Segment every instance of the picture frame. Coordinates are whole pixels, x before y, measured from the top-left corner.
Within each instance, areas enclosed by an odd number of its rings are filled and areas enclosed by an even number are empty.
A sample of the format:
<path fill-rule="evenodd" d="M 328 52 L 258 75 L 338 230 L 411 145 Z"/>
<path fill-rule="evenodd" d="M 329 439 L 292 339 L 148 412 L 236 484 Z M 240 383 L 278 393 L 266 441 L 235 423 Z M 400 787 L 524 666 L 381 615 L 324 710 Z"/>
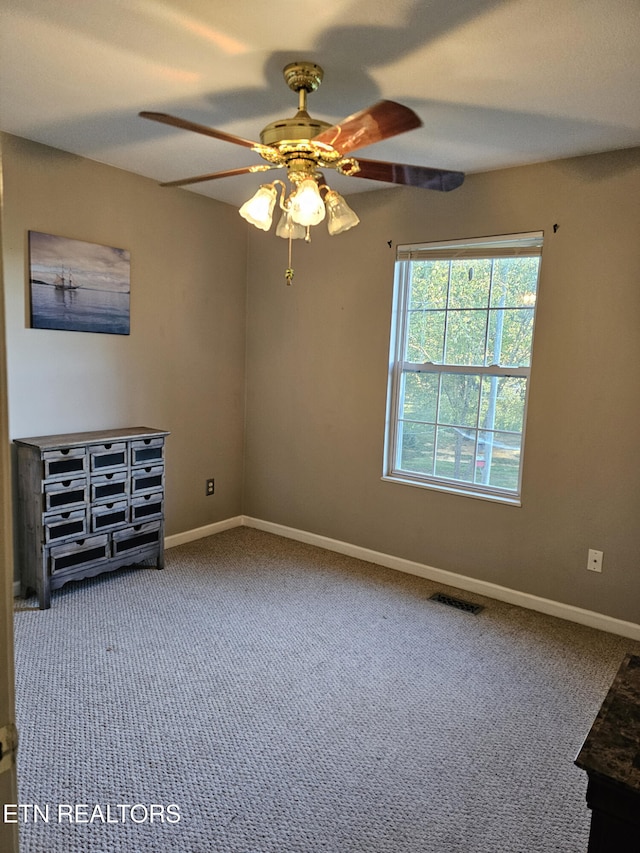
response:
<path fill-rule="evenodd" d="M 36 231 L 29 231 L 30 328 L 126 335 L 130 335 L 130 254 L 128 250 Z"/>

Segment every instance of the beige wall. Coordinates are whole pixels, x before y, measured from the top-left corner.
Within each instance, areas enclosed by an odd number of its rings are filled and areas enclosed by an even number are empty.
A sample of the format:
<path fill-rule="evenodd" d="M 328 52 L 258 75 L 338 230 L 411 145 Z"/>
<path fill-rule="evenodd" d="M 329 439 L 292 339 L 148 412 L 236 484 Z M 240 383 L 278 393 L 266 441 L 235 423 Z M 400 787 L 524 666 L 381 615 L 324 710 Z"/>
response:
<path fill-rule="evenodd" d="M 62 432 L 142 425 L 171 430 L 167 448 L 167 534 L 174 534 L 234 516 L 241 512 L 242 444 L 244 405 L 244 333 L 246 262 L 246 227 L 233 208 L 184 190 L 160 188 L 152 181 L 5 134 L 3 138 L 5 207 L 3 221 L 10 438 Z M 131 334 L 126 336 L 29 329 L 27 230 L 36 230 L 131 250 Z M 205 478 L 216 478 L 216 496 L 205 496 Z"/>
<path fill-rule="evenodd" d="M 640 491 L 635 430 L 640 418 L 640 245 L 640 149 L 470 176 L 464 186 L 450 195 L 400 189 L 355 195 L 350 199 L 363 220 L 358 228 L 332 239 L 316 227 L 311 245 L 294 243 L 294 284 L 286 287 L 287 243 L 246 227 L 233 208 L 183 190 L 163 190 L 148 180 L 10 136 L 4 136 L 5 217 L 3 222 L 10 436 L 143 424 L 169 429 L 167 484 L 167 533 L 179 533 L 240 514 L 246 514 L 635 622 L 640 622 Z M 545 235 L 521 508 L 381 482 L 394 244 L 541 229 Z M 29 228 L 127 248 L 132 252 L 132 331 L 129 337 L 28 329 L 26 242 Z M 604 550 L 603 575 L 586 572 L 587 548 Z M 204 478 L 216 477 L 216 497 L 204 496 Z M 244 394 L 245 320 L 247 348 L 246 414 Z"/>
<path fill-rule="evenodd" d="M 640 405 L 640 149 L 469 176 L 464 187 L 448 195 L 400 188 L 350 198 L 362 221 L 355 230 L 329 239 L 322 227 L 314 228 L 312 245 L 294 243 L 294 285 L 285 287 L 286 242 L 252 230 L 249 257 L 245 514 L 253 516 L 627 620 L 640 623 L 640 464 L 637 449 Z M 545 234 L 526 444 L 522 507 L 514 507 L 381 481 L 390 316 L 395 244 L 539 230 Z M 605 551 L 602 576 L 586 570 L 588 548 Z"/>

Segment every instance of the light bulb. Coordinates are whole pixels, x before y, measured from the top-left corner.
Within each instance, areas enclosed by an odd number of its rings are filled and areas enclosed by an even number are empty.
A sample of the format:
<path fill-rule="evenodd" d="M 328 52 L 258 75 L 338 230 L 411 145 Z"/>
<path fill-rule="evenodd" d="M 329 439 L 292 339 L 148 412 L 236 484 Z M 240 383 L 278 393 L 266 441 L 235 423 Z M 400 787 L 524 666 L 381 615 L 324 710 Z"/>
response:
<path fill-rule="evenodd" d="M 291 239 L 305 239 L 305 227 L 292 220 L 290 212 L 284 211 L 279 221 L 276 231 L 277 236 L 287 239 L 291 236 Z"/>
<path fill-rule="evenodd" d="M 328 217 L 327 227 L 330 235 L 334 236 L 357 225 L 360 220 L 353 210 L 349 207 L 344 198 L 337 191 L 330 190 L 325 197 L 325 201 Z"/>
<path fill-rule="evenodd" d="M 293 221 L 303 226 L 317 225 L 325 218 L 325 206 L 320 195 L 317 183 L 312 179 L 305 179 L 299 183 L 296 193 L 291 197 L 291 203 L 290 214 Z"/>
<path fill-rule="evenodd" d="M 239 214 L 250 223 L 261 230 L 267 231 L 271 227 L 273 212 L 277 195 L 276 186 L 272 185 L 262 185 L 252 198 L 243 204 L 239 210 Z"/>

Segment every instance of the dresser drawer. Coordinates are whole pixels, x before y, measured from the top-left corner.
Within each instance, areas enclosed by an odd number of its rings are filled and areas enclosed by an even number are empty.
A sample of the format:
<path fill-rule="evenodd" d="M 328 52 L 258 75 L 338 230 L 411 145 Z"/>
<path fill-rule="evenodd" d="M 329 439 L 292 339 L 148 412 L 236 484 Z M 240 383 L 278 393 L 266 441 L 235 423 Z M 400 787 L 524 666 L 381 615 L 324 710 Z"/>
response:
<path fill-rule="evenodd" d="M 92 502 L 98 502 L 111 501 L 128 497 L 129 490 L 129 475 L 127 470 L 97 475 L 92 475 L 90 483 L 91 499 Z"/>
<path fill-rule="evenodd" d="M 131 509 L 131 519 L 132 523 L 136 523 L 154 518 L 159 518 L 163 516 L 163 492 L 159 492 L 138 496 L 132 500 Z"/>
<path fill-rule="evenodd" d="M 65 538 L 73 536 L 83 536 L 87 534 L 87 517 L 84 509 L 71 511 L 56 514 L 46 515 L 43 520 L 43 525 L 45 540 L 47 544 Z"/>
<path fill-rule="evenodd" d="M 141 493 L 157 491 L 163 488 L 164 470 L 164 466 L 151 466 L 133 470 L 131 476 L 131 495 L 134 496 Z"/>
<path fill-rule="evenodd" d="M 89 447 L 90 463 L 90 469 L 92 473 L 94 472 L 120 468 L 126 468 L 128 462 L 127 455 L 127 442 L 115 442 L 102 445 L 93 445 Z"/>
<path fill-rule="evenodd" d="M 49 548 L 49 568 L 52 575 L 107 561 L 109 553 L 108 535 L 101 535 L 84 538 Z"/>
<path fill-rule="evenodd" d="M 65 511 L 75 507 L 83 506 L 87 502 L 88 496 L 87 479 L 83 477 L 74 479 L 50 482 L 44 483 L 44 492 L 45 512 L 49 512 L 53 510 Z"/>
<path fill-rule="evenodd" d="M 129 508 L 128 501 L 121 501 L 93 506 L 91 509 L 91 529 L 92 533 L 96 533 L 107 530 L 111 530 L 125 526 L 129 523 Z"/>
<path fill-rule="evenodd" d="M 85 473 L 87 464 L 87 455 L 85 447 L 74 447 L 42 452 L 42 456 L 44 469 L 42 477 L 46 480 L 54 478 L 67 477 Z"/>
<path fill-rule="evenodd" d="M 140 465 L 149 465 L 155 463 L 164 461 L 164 438 L 155 438 L 153 439 L 136 439 L 131 442 L 131 464 L 135 466 Z"/>
<path fill-rule="evenodd" d="M 125 554 L 130 551 L 135 551 L 141 549 L 154 547 L 160 545 L 161 531 L 161 524 L 157 522 L 142 523 L 144 524 L 135 525 L 123 530 L 114 531 L 113 536 L 113 556 Z"/>

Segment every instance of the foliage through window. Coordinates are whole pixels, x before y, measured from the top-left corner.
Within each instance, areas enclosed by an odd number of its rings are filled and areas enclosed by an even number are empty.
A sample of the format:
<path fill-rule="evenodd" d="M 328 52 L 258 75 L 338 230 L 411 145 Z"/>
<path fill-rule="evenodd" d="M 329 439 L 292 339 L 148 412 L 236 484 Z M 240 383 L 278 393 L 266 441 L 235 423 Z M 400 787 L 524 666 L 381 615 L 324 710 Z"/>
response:
<path fill-rule="evenodd" d="M 536 298 L 542 247 L 542 232 L 446 243 L 399 246 L 397 251 L 394 316 L 392 332 L 385 470 L 386 478 L 489 498 L 519 502 L 526 408 L 531 360 Z"/>

